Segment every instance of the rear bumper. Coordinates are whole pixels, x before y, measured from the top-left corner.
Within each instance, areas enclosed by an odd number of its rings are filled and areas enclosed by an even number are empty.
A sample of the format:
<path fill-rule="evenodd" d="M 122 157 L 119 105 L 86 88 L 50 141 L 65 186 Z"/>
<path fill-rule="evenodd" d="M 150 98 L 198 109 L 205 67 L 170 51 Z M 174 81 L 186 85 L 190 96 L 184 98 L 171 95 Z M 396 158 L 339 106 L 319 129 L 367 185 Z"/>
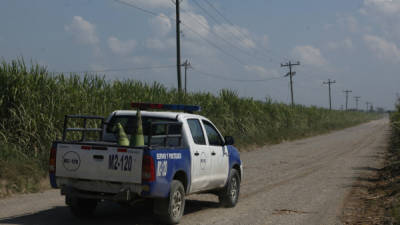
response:
<path fill-rule="evenodd" d="M 129 191 L 131 190 L 121 190 L 121 192 L 115 194 L 113 193 L 103 193 L 80 190 L 69 186 L 65 186 L 61 188 L 61 194 L 67 196 L 66 200 L 68 205 L 68 199 L 71 199 L 71 197 L 75 197 L 88 199 L 107 200 L 115 201 L 120 202 L 130 202 L 140 197 L 136 194 Z"/>
<path fill-rule="evenodd" d="M 131 200 L 136 197 L 141 195 L 143 188 L 141 184 L 126 183 L 110 182 L 87 180 L 64 178 L 59 178 L 59 176 L 56 180 L 57 186 L 61 188 L 61 194 L 68 195 L 85 198 L 98 199 L 116 200 L 127 201 Z"/>

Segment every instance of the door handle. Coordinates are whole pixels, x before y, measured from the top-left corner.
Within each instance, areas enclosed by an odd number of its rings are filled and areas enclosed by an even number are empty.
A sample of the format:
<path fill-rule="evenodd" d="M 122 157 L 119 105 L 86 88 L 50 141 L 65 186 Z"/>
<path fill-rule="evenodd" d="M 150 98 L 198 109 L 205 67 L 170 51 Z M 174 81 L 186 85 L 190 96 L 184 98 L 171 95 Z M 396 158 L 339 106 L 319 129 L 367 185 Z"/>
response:
<path fill-rule="evenodd" d="M 211 155 L 214 156 L 217 154 L 214 152 L 212 152 Z"/>
<path fill-rule="evenodd" d="M 197 152 L 194 153 L 195 156 L 199 156 L 199 153 Z"/>
<path fill-rule="evenodd" d="M 93 155 L 93 158 L 97 160 L 103 160 L 104 158 L 104 156 L 102 155 Z"/>

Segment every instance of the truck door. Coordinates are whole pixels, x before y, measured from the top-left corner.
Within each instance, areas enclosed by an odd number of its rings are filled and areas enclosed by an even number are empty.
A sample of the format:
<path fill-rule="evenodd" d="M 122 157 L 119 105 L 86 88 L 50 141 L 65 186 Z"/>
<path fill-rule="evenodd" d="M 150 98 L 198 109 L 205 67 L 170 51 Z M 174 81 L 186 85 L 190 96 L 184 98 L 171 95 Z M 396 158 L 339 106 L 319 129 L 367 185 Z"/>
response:
<path fill-rule="evenodd" d="M 209 177 L 211 173 L 211 155 L 210 150 L 206 144 L 206 141 L 203 129 L 199 120 L 197 119 L 188 119 L 187 122 L 190 130 L 190 134 L 188 140 L 188 144 L 190 145 L 191 163 L 191 192 L 195 192 L 208 189 L 210 185 L 210 179 Z"/>
<path fill-rule="evenodd" d="M 208 141 L 207 143 L 210 151 L 211 151 L 211 169 L 210 186 L 213 188 L 219 187 L 223 187 L 228 177 L 229 171 L 229 157 L 228 152 L 221 135 L 220 134 L 213 124 L 208 121 L 202 120 L 206 132 L 206 136 Z"/>

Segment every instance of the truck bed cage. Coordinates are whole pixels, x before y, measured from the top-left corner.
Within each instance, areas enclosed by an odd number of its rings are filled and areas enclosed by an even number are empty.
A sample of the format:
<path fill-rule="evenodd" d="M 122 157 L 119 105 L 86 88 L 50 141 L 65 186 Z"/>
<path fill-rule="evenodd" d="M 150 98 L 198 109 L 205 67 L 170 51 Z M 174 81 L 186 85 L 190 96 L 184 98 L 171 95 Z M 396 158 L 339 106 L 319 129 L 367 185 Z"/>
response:
<path fill-rule="evenodd" d="M 182 146 L 182 123 L 180 122 L 153 122 L 151 123 L 150 124 L 150 133 L 148 137 L 148 146 L 150 149 L 153 145 L 154 146 L 175 147 Z M 157 133 L 157 126 L 159 126 L 163 127 L 163 131 L 165 131 L 161 134 Z M 159 142 L 154 143 L 155 138 L 156 139 L 162 139 L 161 143 Z"/>
<path fill-rule="evenodd" d="M 183 145 L 182 140 L 182 122 L 164 122 L 152 122 L 148 124 L 149 128 L 147 147 L 149 148 L 156 147 L 180 147 Z M 62 141 L 65 142 L 67 138 L 67 132 L 81 132 L 81 140 L 68 141 L 71 143 L 89 141 L 85 139 L 88 132 L 98 132 L 99 136 L 99 141 L 103 141 L 103 131 L 105 127 L 105 118 L 100 116 L 74 115 L 65 115 L 64 120 L 63 132 Z M 83 119 L 83 127 L 68 127 L 68 121 L 71 119 Z M 102 122 L 99 128 L 87 127 L 88 120 L 98 120 Z"/>
<path fill-rule="evenodd" d="M 81 132 L 82 134 L 80 142 L 81 141 L 85 141 L 86 139 L 86 133 L 89 132 L 98 132 L 99 134 L 99 140 L 102 141 L 102 134 L 104 126 L 104 122 L 105 118 L 100 116 L 96 116 L 78 115 L 65 115 L 64 120 L 63 132 L 62 141 L 66 141 L 65 140 L 67 136 L 67 132 Z M 71 119 L 83 119 L 83 127 L 73 128 L 69 128 L 68 125 L 68 120 Z M 87 128 L 87 120 L 100 120 L 101 122 L 100 128 Z"/>

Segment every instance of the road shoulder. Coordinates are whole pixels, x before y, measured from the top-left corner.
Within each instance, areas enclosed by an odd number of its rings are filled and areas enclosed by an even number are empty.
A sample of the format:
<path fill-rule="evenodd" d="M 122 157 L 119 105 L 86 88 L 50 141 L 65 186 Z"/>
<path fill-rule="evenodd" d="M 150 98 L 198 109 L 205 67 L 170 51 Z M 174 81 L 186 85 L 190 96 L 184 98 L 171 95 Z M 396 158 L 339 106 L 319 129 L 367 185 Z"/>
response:
<path fill-rule="evenodd" d="M 385 209 L 387 204 L 388 197 L 386 192 L 387 184 L 387 166 L 389 162 L 387 149 L 390 147 L 386 145 L 380 147 L 385 149 L 373 156 L 376 162 L 374 166 L 361 167 L 359 168 L 354 168 L 359 171 L 359 175 L 352 185 L 351 190 L 345 199 L 343 206 L 343 211 L 341 217 L 342 224 L 387 224 L 390 219 L 387 217 Z"/>

